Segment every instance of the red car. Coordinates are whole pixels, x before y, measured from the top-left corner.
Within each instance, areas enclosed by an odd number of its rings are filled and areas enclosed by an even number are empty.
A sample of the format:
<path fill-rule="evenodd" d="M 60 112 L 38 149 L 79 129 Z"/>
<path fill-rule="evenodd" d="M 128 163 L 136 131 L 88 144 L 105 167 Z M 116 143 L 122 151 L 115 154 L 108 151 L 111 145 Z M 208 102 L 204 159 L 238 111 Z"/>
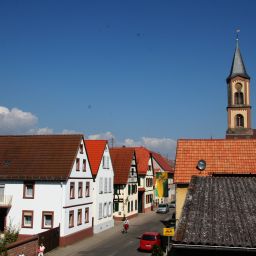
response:
<path fill-rule="evenodd" d="M 152 250 L 154 245 L 156 245 L 161 246 L 161 242 L 160 233 L 156 232 L 145 232 L 140 238 L 140 243 L 139 250 L 143 250 L 150 251 Z"/>

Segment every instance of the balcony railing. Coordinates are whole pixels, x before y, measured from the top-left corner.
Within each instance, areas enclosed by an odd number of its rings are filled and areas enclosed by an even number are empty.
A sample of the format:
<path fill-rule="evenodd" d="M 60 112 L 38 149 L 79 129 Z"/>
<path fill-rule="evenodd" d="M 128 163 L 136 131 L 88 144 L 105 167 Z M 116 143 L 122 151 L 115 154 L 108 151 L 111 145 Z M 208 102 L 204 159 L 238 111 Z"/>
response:
<path fill-rule="evenodd" d="M 12 195 L 0 195 L 0 207 L 3 206 L 11 206 L 12 204 Z"/>

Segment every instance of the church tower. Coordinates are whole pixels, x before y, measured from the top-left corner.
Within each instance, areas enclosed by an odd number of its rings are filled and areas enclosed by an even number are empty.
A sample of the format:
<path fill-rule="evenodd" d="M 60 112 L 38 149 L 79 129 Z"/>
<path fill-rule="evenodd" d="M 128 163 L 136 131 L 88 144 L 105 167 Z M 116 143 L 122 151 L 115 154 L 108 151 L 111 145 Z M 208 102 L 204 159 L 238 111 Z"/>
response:
<path fill-rule="evenodd" d="M 253 136 L 253 131 L 251 127 L 251 116 L 250 93 L 250 78 L 246 71 L 245 67 L 239 47 L 239 42 L 237 36 L 236 43 L 236 47 L 234 55 L 230 73 L 227 78 L 228 104 L 227 108 L 228 118 L 228 128 L 226 132 L 226 139 L 233 138 L 239 139 L 250 138 Z"/>

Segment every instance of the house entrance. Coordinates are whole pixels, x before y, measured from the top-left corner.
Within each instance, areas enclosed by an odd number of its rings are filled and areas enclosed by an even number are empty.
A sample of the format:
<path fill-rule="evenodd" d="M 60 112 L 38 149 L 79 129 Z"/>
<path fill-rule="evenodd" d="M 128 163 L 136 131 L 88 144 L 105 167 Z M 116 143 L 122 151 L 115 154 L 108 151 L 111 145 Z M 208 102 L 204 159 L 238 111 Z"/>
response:
<path fill-rule="evenodd" d="M 144 199 L 143 201 L 144 194 L 144 191 L 138 191 L 138 211 L 139 213 L 143 213 L 144 211 L 143 203 Z"/>
<path fill-rule="evenodd" d="M 5 228 L 6 220 L 7 212 L 7 208 L 0 208 L 0 232 L 3 232 Z"/>

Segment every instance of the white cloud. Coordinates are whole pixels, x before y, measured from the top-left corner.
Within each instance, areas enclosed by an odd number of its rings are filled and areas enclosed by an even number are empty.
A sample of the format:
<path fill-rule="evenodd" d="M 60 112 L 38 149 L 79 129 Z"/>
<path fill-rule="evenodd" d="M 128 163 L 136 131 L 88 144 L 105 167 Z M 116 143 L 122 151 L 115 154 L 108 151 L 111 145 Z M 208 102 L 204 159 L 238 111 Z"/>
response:
<path fill-rule="evenodd" d="M 88 139 L 97 140 L 103 139 L 104 140 L 108 140 L 115 139 L 115 137 L 112 133 L 108 131 L 108 132 L 103 133 L 99 134 L 90 135 L 89 134 Z"/>
<path fill-rule="evenodd" d="M 55 133 L 53 131 L 53 129 L 46 127 L 44 128 L 32 129 L 28 132 L 29 134 L 40 135 L 47 135 Z"/>
<path fill-rule="evenodd" d="M 128 147 L 143 146 L 153 151 L 158 152 L 163 155 L 167 155 L 172 158 L 174 158 L 176 150 L 176 141 L 172 139 L 168 138 L 158 138 L 142 137 L 140 140 L 136 141 L 130 138 L 125 139 L 123 145 L 127 146 Z"/>
<path fill-rule="evenodd" d="M 82 132 L 80 132 L 73 130 L 63 129 L 62 134 L 82 134 Z"/>
<path fill-rule="evenodd" d="M 25 112 L 17 108 L 13 108 L 9 110 L 8 108 L 1 106 L 0 107 L 0 133 L 3 134 L 18 134 L 26 132 L 32 127 L 35 126 L 38 121 L 38 119 L 36 116 L 29 112 Z"/>

